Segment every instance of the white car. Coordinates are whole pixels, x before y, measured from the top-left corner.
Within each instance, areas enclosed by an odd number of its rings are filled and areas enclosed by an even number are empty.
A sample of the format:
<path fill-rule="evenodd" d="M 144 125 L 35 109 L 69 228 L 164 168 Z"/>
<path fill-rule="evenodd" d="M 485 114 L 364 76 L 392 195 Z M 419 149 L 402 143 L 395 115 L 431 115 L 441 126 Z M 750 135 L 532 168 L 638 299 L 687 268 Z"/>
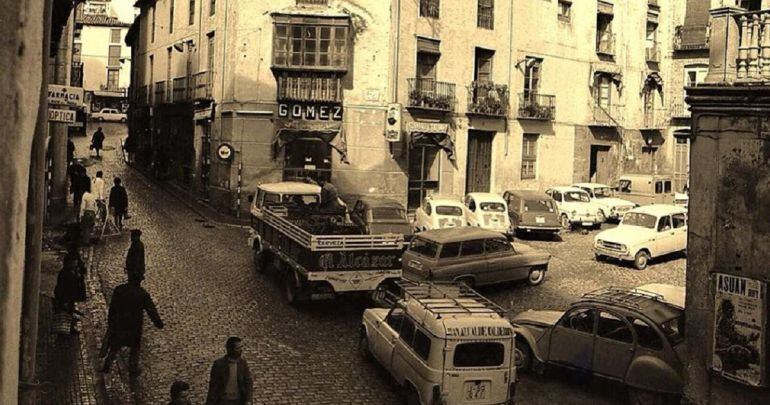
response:
<path fill-rule="evenodd" d="M 637 269 L 641 270 L 647 267 L 650 259 L 677 252 L 686 251 L 687 247 L 687 211 L 682 207 L 670 205 L 658 204 L 635 208 L 626 213 L 618 227 L 599 233 L 594 240 L 594 251 L 596 259 L 600 261 L 605 258 L 610 257 L 625 261 L 632 261 Z"/>
<path fill-rule="evenodd" d="M 600 227 L 603 221 L 596 215 L 600 208 L 596 204 L 592 203 L 589 194 L 580 188 L 563 186 L 565 187 L 554 187 L 546 190 L 546 194 L 553 198 L 556 202 L 560 212 L 560 221 L 563 228 L 568 229 L 575 225 L 586 227 Z"/>
<path fill-rule="evenodd" d="M 593 203 L 599 207 L 597 214 L 602 222 L 609 219 L 616 221 L 623 217 L 623 215 L 631 209 L 636 207 L 635 203 L 615 197 L 612 188 L 607 185 L 596 183 L 577 183 L 572 186 L 582 189 L 587 192 Z"/>
<path fill-rule="evenodd" d="M 461 201 L 455 199 L 431 196 L 424 198 L 422 205 L 415 211 L 415 218 L 413 228 L 417 232 L 435 229 L 453 228 L 466 226 L 465 211 L 464 207 Z"/>
<path fill-rule="evenodd" d="M 120 122 L 125 123 L 127 120 L 127 114 L 123 113 L 116 109 L 110 108 L 102 108 L 99 112 L 93 113 L 91 115 L 92 120 L 101 122 L 106 121 Z"/>
<path fill-rule="evenodd" d="M 501 196 L 490 193 L 469 193 L 464 200 L 465 208 L 465 216 L 468 226 L 478 227 L 507 234 L 511 233 L 511 226 L 510 219 L 508 215 L 508 207 L 506 202 Z"/>

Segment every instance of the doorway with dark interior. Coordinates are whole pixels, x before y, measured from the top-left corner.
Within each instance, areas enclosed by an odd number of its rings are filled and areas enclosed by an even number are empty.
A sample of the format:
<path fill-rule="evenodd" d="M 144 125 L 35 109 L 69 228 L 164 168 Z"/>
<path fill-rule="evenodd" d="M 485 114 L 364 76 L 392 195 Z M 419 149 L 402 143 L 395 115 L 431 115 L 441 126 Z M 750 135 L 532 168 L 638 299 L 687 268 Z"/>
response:
<path fill-rule="evenodd" d="M 318 138 L 309 137 L 305 138 L 299 138 L 287 144 L 284 149 L 284 160 L 283 181 L 301 180 L 309 178 L 315 181 L 322 179 L 329 181 L 331 180 L 331 169 L 332 149 L 331 145 Z"/>

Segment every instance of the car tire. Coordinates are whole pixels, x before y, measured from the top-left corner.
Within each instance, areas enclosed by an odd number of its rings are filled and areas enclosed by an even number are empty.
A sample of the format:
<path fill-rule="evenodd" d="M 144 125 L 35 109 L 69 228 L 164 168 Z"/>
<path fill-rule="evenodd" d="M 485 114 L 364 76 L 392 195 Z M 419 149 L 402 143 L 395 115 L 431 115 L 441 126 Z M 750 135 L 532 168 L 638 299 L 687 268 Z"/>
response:
<path fill-rule="evenodd" d="M 120 121 L 120 123 L 126 123 L 127 121 L 127 119 L 125 118 L 121 118 Z"/>
<path fill-rule="evenodd" d="M 284 276 L 284 294 L 287 302 L 292 306 L 298 306 L 300 302 L 300 289 L 296 285 L 296 276 L 293 270 L 291 270 Z"/>
<path fill-rule="evenodd" d="M 546 269 L 542 267 L 537 267 L 530 269 L 527 280 L 528 286 L 536 286 L 541 284 L 544 282 L 546 275 Z"/>
<path fill-rule="evenodd" d="M 629 387 L 628 389 L 629 405 L 662 405 L 666 402 L 663 394 L 651 391 L 638 388 Z"/>
<path fill-rule="evenodd" d="M 363 360 L 368 362 L 372 360 L 372 354 L 369 347 L 368 338 L 365 331 L 363 329 L 361 332 L 361 336 L 359 340 L 359 352 Z"/>
<path fill-rule="evenodd" d="M 635 256 L 634 263 L 634 267 L 638 270 L 642 270 L 646 269 L 649 263 L 650 258 L 650 254 L 644 250 L 640 250 Z"/>
<path fill-rule="evenodd" d="M 471 289 L 475 288 L 475 279 L 471 277 L 465 276 L 464 277 L 460 277 L 455 280 L 457 282 L 461 282 L 467 285 Z"/>
<path fill-rule="evenodd" d="M 532 351 L 527 342 L 522 339 L 515 339 L 514 358 L 514 364 L 518 372 L 527 373 L 531 371 L 532 367 L 533 359 L 533 355 Z"/>
<path fill-rule="evenodd" d="M 568 216 L 566 214 L 562 214 L 560 218 L 560 222 L 562 229 L 566 230 L 570 230 L 571 228 L 571 223 Z"/>

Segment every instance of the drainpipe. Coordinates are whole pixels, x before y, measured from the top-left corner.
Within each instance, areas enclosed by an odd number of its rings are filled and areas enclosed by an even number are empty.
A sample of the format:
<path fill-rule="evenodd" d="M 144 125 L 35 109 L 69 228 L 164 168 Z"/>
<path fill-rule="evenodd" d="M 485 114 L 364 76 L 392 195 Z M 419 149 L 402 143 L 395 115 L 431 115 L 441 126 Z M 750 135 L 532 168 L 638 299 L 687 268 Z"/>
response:
<path fill-rule="evenodd" d="M 513 26 L 514 6 L 515 0 L 511 0 L 509 4 L 509 45 L 508 47 L 509 53 L 508 72 L 507 83 L 509 94 L 509 107 L 512 102 L 510 99 L 513 98 L 512 84 L 513 48 L 514 27 Z M 505 156 L 509 156 L 510 130 L 510 125 L 509 123 L 510 117 L 506 117 L 505 122 Z"/>

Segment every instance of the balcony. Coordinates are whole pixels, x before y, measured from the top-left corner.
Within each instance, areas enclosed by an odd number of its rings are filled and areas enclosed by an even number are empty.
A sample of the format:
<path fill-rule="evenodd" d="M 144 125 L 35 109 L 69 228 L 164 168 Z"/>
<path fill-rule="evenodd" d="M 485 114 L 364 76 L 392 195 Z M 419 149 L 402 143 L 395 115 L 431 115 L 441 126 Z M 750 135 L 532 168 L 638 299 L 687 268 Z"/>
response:
<path fill-rule="evenodd" d="M 670 115 L 672 119 L 688 119 L 692 116 L 689 110 L 689 106 L 681 100 L 677 100 L 679 101 L 675 101 L 671 104 Z"/>
<path fill-rule="evenodd" d="M 675 51 L 681 51 L 704 50 L 709 48 L 709 32 L 710 30 L 708 25 L 697 25 L 693 26 L 677 26 L 675 31 L 673 47 Z"/>
<path fill-rule="evenodd" d="M 648 44 L 645 50 L 646 52 L 646 61 L 649 63 L 660 63 L 660 49 L 659 44 L 655 43 L 653 44 Z"/>
<path fill-rule="evenodd" d="M 74 87 L 83 87 L 83 62 L 72 62 L 71 69 L 71 78 L 70 85 Z"/>
<path fill-rule="evenodd" d="M 212 100 L 212 80 L 213 72 L 202 71 L 197 73 L 192 76 L 192 92 L 193 100 L 197 101 L 200 100 Z"/>
<path fill-rule="evenodd" d="M 341 76 L 335 74 L 309 73 L 283 72 L 277 78 L 277 100 L 282 101 L 296 101 L 330 103 L 342 103 L 342 91 Z"/>
<path fill-rule="evenodd" d="M 611 104 L 603 106 L 594 104 L 592 107 L 593 111 L 592 124 L 594 126 L 617 127 L 621 127 L 622 114 L 626 106 L 617 104 Z"/>
<path fill-rule="evenodd" d="M 663 129 L 667 127 L 669 118 L 668 112 L 664 109 L 658 109 L 654 108 L 652 109 L 645 109 L 643 116 L 643 122 L 642 129 Z"/>
<path fill-rule="evenodd" d="M 504 85 L 500 85 L 490 82 L 484 82 L 474 81 L 468 88 L 468 114 L 498 117 L 506 117 L 508 112 L 509 96 L 508 86 Z"/>
<path fill-rule="evenodd" d="M 555 96 L 551 95 L 545 95 L 533 93 L 520 93 L 519 98 L 518 119 L 546 120 L 549 121 L 555 119 Z"/>
<path fill-rule="evenodd" d="M 181 77 L 173 79 L 173 103 L 187 102 L 191 102 L 190 89 L 188 82 L 187 77 Z"/>
<path fill-rule="evenodd" d="M 615 34 L 603 34 L 599 31 L 596 46 L 596 53 L 601 55 L 610 56 L 615 56 Z"/>
<path fill-rule="evenodd" d="M 451 83 L 436 81 L 432 79 L 408 78 L 408 102 L 407 107 L 411 108 L 436 111 L 441 112 L 450 112 L 454 111 L 455 105 L 455 84 Z"/>
<path fill-rule="evenodd" d="M 166 103 L 166 93 L 167 95 L 166 88 L 166 81 L 159 81 L 155 83 L 153 90 L 154 90 L 154 105 L 162 104 Z"/>

